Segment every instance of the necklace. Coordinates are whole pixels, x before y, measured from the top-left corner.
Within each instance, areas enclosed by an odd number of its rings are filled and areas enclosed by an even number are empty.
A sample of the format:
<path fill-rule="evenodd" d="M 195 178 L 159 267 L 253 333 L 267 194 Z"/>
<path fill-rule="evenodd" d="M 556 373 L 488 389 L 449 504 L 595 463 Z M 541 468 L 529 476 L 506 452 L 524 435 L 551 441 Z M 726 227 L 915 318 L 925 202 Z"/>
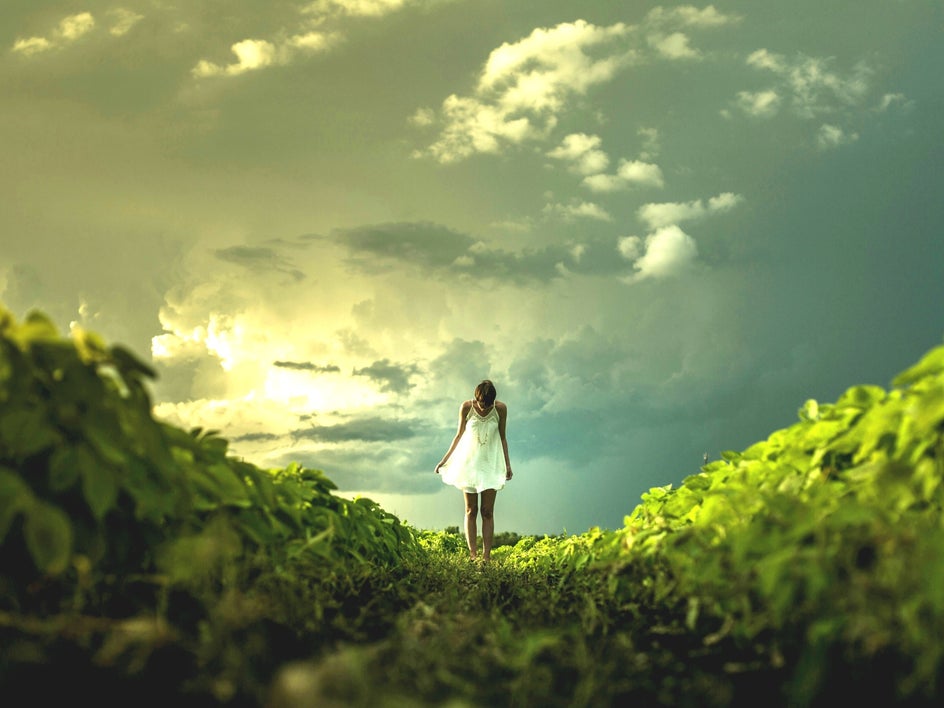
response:
<path fill-rule="evenodd" d="M 475 439 L 479 446 L 483 446 L 487 444 L 489 431 L 488 428 L 483 425 L 472 425 Z M 478 401 L 473 401 L 472 408 L 479 420 L 484 422 L 488 414 L 493 408 L 493 406 L 489 406 L 487 412 L 480 412 L 477 406 Z"/>

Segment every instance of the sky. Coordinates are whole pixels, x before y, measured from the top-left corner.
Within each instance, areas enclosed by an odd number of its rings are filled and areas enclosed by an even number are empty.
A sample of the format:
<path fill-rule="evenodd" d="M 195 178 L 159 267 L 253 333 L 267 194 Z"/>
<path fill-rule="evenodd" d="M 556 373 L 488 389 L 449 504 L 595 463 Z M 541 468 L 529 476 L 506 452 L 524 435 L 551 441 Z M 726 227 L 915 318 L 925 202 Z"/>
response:
<path fill-rule="evenodd" d="M 509 409 L 507 436 L 514 477 L 497 495 L 495 530 L 547 535 L 619 527 L 650 488 L 679 483 L 726 450 L 741 450 L 794 423 L 804 400 L 833 401 L 852 385 L 890 382 L 944 338 L 944 198 L 944 5 L 938 0 L 719 0 L 711 4 L 553 0 L 3 0 L 0 10 L 0 302 L 18 318 L 40 309 L 66 333 L 80 327 L 130 348 L 156 368 L 154 416 L 178 426 L 216 430 L 230 441 L 230 453 L 266 469 L 297 463 L 324 471 L 344 496 L 367 496 L 417 529 L 462 525 L 463 497 L 433 473 L 456 431 L 459 405 L 488 377 Z"/>

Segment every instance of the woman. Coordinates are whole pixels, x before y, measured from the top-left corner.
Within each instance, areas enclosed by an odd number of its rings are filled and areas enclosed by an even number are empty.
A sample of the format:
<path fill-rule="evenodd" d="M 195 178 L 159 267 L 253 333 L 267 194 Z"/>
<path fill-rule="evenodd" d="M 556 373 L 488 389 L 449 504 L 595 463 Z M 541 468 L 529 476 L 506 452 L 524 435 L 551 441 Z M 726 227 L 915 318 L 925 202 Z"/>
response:
<path fill-rule="evenodd" d="M 471 558 L 477 559 L 477 517 L 480 510 L 482 515 L 483 561 L 489 561 L 494 532 L 494 505 L 497 493 L 512 476 L 506 437 L 507 406 L 497 399 L 494 383 L 486 379 L 476 386 L 473 399 L 465 401 L 460 405 L 458 430 L 449 448 L 435 469 L 444 483 L 457 487 L 465 493 L 465 531 Z"/>

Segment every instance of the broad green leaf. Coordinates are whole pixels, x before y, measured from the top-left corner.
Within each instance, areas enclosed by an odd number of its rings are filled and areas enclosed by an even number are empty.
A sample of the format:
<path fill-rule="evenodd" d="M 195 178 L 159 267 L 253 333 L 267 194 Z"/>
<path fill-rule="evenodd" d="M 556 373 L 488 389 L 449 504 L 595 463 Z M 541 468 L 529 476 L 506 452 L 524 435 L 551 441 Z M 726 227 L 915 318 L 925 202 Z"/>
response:
<path fill-rule="evenodd" d="M 60 438 L 56 430 L 49 425 L 42 410 L 35 408 L 16 410 L 0 412 L 0 450 L 5 451 L 11 457 L 21 459 L 26 458 L 57 444 Z"/>
<path fill-rule="evenodd" d="M 110 510 L 115 507 L 118 495 L 119 487 L 116 471 L 108 465 L 100 461 L 89 453 L 78 458 L 82 480 L 82 487 L 83 495 L 95 519 L 101 521 Z"/>
<path fill-rule="evenodd" d="M 24 535 L 27 547 L 36 566 L 40 571 L 52 575 L 58 575 L 67 569 L 72 551 L 73 531 L 70 519 L 61 509 L 49 503 L 38 501 L 28 509 L 24 529 Z"/>
<path fill-rule="evenodd" d="M 0 546 L 5 538 L 11 524 L 16 515 L 29 507 L 33 502 L 33 492 L 27 483 L 14 471 L 4 467 L 0 467 Z"/>
<path fill-rule="evenodd" d="M 245 484 L 227 464 L 219 463 L 211 465 L 204 473 L 213 477 L 219 496 L 220 503 L 244 507 L 250 504 L 249 494 Z"/>
<path fill-rule="evenodd" d="M 114 420 L 92 419 L 84 428 L 86 437 L 96 451 L 104 460 L 113 465 L 120 468 L 126 464 L 128 459 L 128 449 Z"/>
<path fill-rule="evenodd" d="M 80 477 L 80 471 L 81 463 L 79 459 L 81 454 L 88 455 L 88 451 L 83 447 L 62 446 L 56 449 L 51 456 L 49 464 L 49 489 L 55 493 L 64 492 L 77 483 Z"/>
<path fill-rule="evenodd" d="M 944 346 L 939 346 L 924 355 L 918 363 L 898 375 L 893 381 L 893 385 L 897 387 L 906 387 L 914 384 L 922 379 L 927 377 L 944 375 Z"/>

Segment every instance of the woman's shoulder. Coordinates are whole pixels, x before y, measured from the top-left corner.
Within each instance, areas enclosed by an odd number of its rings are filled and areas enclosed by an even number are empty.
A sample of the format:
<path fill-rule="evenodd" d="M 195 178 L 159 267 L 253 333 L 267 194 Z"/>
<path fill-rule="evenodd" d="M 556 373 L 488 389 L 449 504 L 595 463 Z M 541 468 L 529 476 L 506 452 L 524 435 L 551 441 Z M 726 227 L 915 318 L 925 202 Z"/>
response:
<path fill-rule="evenodd" d="M 495 409 L 502 413 L 507 413 L 507 406 L 503 401 L 495 400 L 494 405 Z"/>

